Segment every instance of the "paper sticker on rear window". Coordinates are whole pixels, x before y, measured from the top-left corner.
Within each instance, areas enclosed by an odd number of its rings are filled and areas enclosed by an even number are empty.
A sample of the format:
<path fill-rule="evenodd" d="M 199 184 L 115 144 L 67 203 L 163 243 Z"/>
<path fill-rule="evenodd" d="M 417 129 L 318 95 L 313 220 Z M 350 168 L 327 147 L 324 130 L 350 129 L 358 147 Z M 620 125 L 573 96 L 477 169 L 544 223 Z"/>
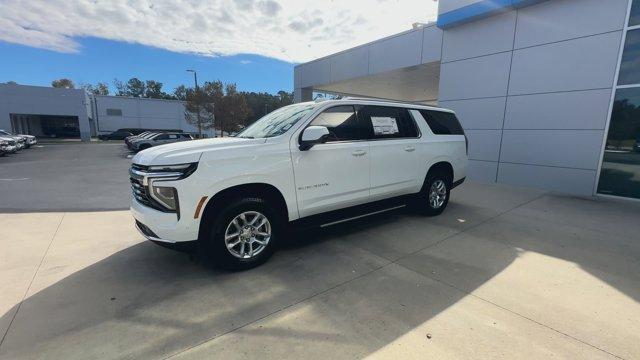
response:
<path fill-rule="evenodd" d="M 393 135 L 399 133 L 399 131 L 396 119 L 391 117 L 373 117 L 372 115 L 371 120 L 375 135 Z"/>

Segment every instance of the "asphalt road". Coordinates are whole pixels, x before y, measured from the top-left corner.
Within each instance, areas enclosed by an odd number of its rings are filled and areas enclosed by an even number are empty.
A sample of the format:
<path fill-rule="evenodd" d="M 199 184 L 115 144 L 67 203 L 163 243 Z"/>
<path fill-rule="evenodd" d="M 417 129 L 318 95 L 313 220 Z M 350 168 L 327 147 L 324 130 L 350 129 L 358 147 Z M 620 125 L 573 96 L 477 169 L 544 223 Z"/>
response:
<path fill-rule="evenodd" d="M 67 211 L 120 210 L 129 208 L 130 185 L 127 172 L 131 162 L 126 156 L 130 154 L 122 142 L 107 142 L 105 143 L 81 143 L 43 144 L 30 149 L 24 149 L 16 154 L 0 157 L 0 212 Z"/>

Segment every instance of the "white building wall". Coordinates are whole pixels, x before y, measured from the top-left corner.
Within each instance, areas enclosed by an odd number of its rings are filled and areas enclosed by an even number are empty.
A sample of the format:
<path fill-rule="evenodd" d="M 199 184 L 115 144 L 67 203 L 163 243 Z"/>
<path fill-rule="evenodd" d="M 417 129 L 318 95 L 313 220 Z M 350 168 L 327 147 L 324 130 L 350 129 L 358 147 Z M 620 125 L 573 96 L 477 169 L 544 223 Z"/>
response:
<path fill-rule="evenodd" d="M 398 34 L 367 44 L 343 51 L 339 53 L 298 65 L 294 69 L 294 101 L 298 102 L 311 100 L 313 87 L 336 82 L 378 74 L 401 68 L 430 63 L 439 62 L 441 57 L 442 31 L 434 25 L 430 25 Z"/>
<path fill-rule="evenodd" d="M 439 104 L 457 111 L 470 140 L 470 178 L 543 188 L 578 194 L 593 194 L 618 54 L 628 0 L 554 0 L 496 15 L 445 30 L 443 47 Z"/>
<path fill-rule="evenodd" d="M 186 122 L 185 117 L 185 105 L 183 101 L 110 96 L 95 96 L 97 115 L 95 119 L 97 134 L 106 134 L 121 128 L 177 129 L 192 133 L 197 133 L 197 127 Z M 120 110 L 122 115 L 111 115 L 107 114 L 107 109 Z"/>
<path fill-rule="evenodd" d="M 80 89 L 63 89 L 46 87 L 0 84 L 0 128 L 11 129 L 11 121 L 10 114 L 54 115 L 61 116 L 74 116 L 78 117 L 80 133 L 83 140 L 88 140 L 91 135 L 91 131 L 89 121 L 88 105 L 85 91 Z"/>

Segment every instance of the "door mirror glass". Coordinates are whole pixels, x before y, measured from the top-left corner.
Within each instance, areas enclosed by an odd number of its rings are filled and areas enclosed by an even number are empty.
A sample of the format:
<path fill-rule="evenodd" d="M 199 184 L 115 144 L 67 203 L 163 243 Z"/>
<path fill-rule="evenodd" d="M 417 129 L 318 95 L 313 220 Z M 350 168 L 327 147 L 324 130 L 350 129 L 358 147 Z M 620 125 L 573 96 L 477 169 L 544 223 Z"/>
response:
<path fill-rule="evenodd" d="M 329 130 L 324 126 L 309 126 L 303 131 L 301 139 L 299 148 L 303 151 L 310 149 L 313 145 L 325 142 L 327 137 L 329 136 Z"/>

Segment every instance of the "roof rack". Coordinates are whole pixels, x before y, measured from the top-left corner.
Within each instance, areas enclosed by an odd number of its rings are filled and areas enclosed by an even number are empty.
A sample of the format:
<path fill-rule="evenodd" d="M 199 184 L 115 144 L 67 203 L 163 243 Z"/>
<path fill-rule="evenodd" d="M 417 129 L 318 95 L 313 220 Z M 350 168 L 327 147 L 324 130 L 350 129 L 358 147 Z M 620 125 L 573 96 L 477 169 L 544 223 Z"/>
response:
<path fill-rule="evenodd" d="M 392 99 L 378 98 L 372 97 L 352 96 L 348 96 L 340 99 L 335 99 L 338 100 L 352 100 L 375 101 L 380 101 L 394 103 L 409 103 L 423 106 L 427 106 L 431 107 L 440 108 L 440 106 L 435 105 L 431 105 L 425 104 L 421 102 L 415 101 L 407 101 Z"/>

